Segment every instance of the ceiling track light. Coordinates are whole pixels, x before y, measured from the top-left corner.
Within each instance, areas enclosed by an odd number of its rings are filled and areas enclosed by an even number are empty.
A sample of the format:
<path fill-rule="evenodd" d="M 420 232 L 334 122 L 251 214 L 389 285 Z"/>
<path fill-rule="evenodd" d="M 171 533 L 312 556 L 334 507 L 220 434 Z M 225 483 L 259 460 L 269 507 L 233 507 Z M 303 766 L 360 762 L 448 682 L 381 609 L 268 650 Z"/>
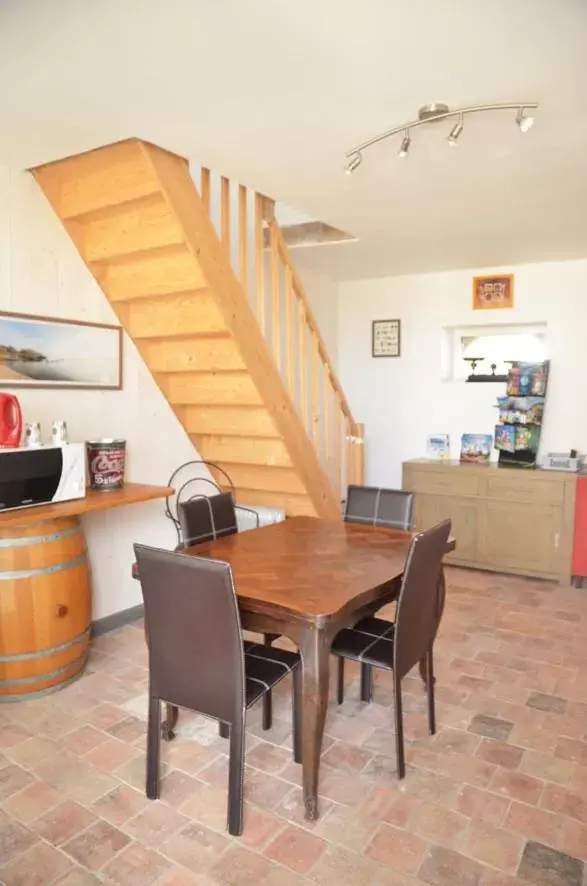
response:
<path fill-rule="evenodd" d="M 411 143 L 411 138 L 407 129 L 402 140 L 400 149 L 397 156 L 404 159 L 408 158 L 410 145 Z"/>
<path fill-rule="evenodd" d="M 362 161 L 362 157 L 360 153 L 357 152 L 353 153 L 351 151 L 350 159 L 345 169 L 346 174 L 351 175 L 360 165 Z"/>
<path fill-rule="evenodd" d="M 534 123 L 534 116 L 527 112 L 538 108 L 538 102 L 516 102 L 512 103 L 502 103 L 474 106 L 451 110 L 446 104 L 436 103 L 423 106 L 419 111 L 417 119 L 379 134 L 350 150 L 346 155 L 349 161 L 345 171 L 350 174 L 362 163 L 362 152 L 373 145 L 403 132 L 402 140 L 398 156 L 402 158 L 407 158 L 411 141 L 411 130 L 420 126 L 453 118 L 457 118 L 456 122 L 450 132 L 447 140 L 451 146 L 456 146 L 464 126 L 464 115 L 492 111 L 512 110 L 516 111 L 516 122 L 522 133 L 527 133 Z"/>
<path fill-rule="evenodd" d="M 449 145 L 454 147 L 458 145 L 458 139 L 461 134 L 463 130 L 463 118 L 462 114 L 460 114 L 456 124 L 452 128 L 447 138 Z"/>
<path fill-rule="evenodd" d="M 529 106 L 523 106 L 519 108 L 516 118 L 516 122 L 522 132 L 523 133 L 527 133 L 534 123 L 534 116 L 527 114 L 526 108 Z"/>

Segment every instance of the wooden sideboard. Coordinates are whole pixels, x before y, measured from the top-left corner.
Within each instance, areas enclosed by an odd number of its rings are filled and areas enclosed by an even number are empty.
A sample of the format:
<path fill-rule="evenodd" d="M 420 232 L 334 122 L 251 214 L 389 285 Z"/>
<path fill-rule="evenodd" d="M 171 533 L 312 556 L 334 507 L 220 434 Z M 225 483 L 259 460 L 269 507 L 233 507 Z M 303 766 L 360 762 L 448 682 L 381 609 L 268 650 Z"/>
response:
<path fill-rule="evenodd" d="M 425 529 L 450 516 L 452 523 L 452 533 L 456 541 L 456 551 L 445 558 L 448 563 L 468 567 L 551 579 L 570 584 L 572 572 L 572 557 L 577 475 L 559 472 L 519 469 L 421 459 L 405 462 L 403 466 L 403 488 L 415 494 L 414 515 L 416 529 Z"/>

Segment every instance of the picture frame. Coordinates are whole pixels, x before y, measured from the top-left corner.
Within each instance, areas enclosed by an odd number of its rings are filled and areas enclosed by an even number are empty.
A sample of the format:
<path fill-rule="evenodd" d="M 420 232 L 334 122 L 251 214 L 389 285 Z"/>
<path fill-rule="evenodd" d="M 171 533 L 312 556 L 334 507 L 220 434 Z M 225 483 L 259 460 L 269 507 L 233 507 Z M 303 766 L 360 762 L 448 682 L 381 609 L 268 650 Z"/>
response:
<path fill-rule="evenodd" d="M 401 321 L 398 319 L 386 319 L 382 320 L 375 320 L 372 324 L 372 358 L 387 357 L 399 357 L 401 354 Z"/>
<path fill-rule="evenodd" d="M 514 274 L 502 274 L 500 275 L 477 276 L 473 278 L 472 294 L 473 310 L 485 310 L 510 309 L 514 307 Z"/>
<path fill-rule="evenodd" d="M 0 388 L 31 388 L 97 390 L 120 390 L 122 386 L 122 326 L 52 317 L 0 311 Z"/>
<path fill-rule="evenodd" d="M 489 464 L 493 445 L 493 434 L 486 434 L 466 433 L 461 435 L 461 441 L 460 462 L 463 463 Z"/>

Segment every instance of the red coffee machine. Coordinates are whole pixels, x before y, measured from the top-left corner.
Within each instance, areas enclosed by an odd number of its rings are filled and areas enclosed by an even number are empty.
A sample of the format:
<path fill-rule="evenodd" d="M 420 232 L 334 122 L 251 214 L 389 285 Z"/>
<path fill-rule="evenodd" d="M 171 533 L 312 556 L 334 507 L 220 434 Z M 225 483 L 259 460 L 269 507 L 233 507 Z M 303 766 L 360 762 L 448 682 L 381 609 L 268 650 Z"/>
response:
<path fill-rule="evenodd" d="M 22 411 L 17 397 L 11 394 L 4 393 L 0 393 L 0 448 L 14 448 L 20 445 L 22 434 Z"/>

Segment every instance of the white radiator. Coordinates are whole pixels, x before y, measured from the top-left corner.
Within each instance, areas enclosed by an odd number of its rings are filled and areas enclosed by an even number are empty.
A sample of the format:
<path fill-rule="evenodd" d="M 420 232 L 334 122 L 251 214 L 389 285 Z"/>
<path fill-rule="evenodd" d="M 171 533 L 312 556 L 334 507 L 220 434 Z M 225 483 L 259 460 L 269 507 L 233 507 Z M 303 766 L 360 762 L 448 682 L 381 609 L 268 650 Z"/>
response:
<path fill-rule="evenodd" d="M 237 526 L 239 532 L 265 526 L 284 521 L 286 516 L 285 509 L 250 505 L 241 505 L 240 503 L 236 505 Z"/>

